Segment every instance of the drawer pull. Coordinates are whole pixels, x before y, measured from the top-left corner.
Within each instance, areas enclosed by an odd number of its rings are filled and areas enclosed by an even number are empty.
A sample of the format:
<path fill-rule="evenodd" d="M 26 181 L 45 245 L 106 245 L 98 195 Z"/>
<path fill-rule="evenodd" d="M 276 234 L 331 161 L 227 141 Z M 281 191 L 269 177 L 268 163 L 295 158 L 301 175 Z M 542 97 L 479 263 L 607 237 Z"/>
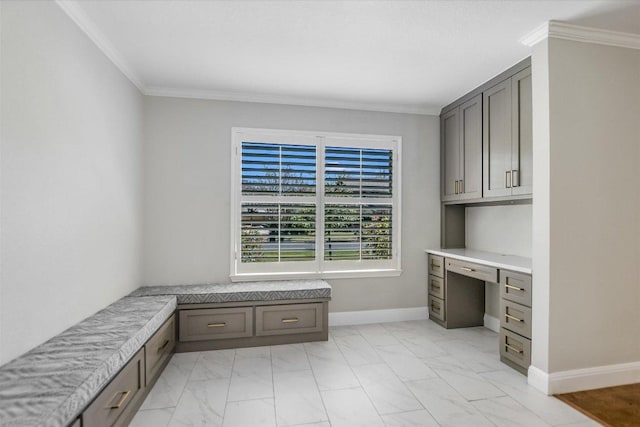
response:
<path fill-rule="evenodd" d="M 433 282 L 432 281 L 431 286 L 434 289 L 440 289 L 441 287 L 440 285 L 436 284 Z"/>
<path fill-rule="evenodd" d="M 511 345 L 505 343 L 505 345 L 506 349 L 510 350 L 519 354 L 522 354 L 523 352 L 523 350 L 515 348 L 516 347 L 510 346 Z"/>
<path fill-rule="evenodd" d="M 435 264 L 432 260 L 431 265 L 431 267 L 434 268 L 439 268 L 442 266 L 439 264 Z"/>
<path fill-rule="evenodd" d="M 525 291 L 525 289 L 523 288 L 518 287 L 506 284 L 505 285 L 506 288 L 515 290 L 520 291 Z"/>
<path fill-rule="evenodd" d="M 474 272 L 475 270 L 471 268 L 465 267 L 460 267 L 462 270 L 470 272 Z"/>
<path fill-rule="evenodd" d="M 157 348 L 157 352 L 159 353 L 161 352 L 167 347 L 170 342 L 170 340 L 166 340 L 161 346 Z"/>
<path fill-rule="evenodd" d="M 118 409 L 122 407 L 127 400 L 131 394 L 131 390 L 127 390 L 127 391 L 115 393 L 117 394 L 113 396 L 115 397 L 118 393 L 122 393 L 122 394 L 119 401 L 114 405 L 109 406 L 105 409 Z"/>
<path fill-rule="evenodd" d="M 211 323 L 207 324 L 207 327 L 212 328 L 226 327 L 226 323 L 225 322 L 222 322 L 218 323 Z"/>
<path fill-rule="evenodd" d="M 439 306 L 435 306 L 432 302 L 431 307 L 431 309 L 435 311 L 440 312 L 440 308 Z"/>
<path fill-rule="evenodd" d="M 280 321 L 283 323 L 295 323 L 299 322 L 299 318 L 295 317 L 293 318 L 285 318 Z"/>
<path fill-rule="evenodd" d="M 507 313 L 506 315 L 505 313 L 505 318 L 508 319 L 513 320 L 519 322 L 523 322 L 524 320 L 510 315 Z"/>

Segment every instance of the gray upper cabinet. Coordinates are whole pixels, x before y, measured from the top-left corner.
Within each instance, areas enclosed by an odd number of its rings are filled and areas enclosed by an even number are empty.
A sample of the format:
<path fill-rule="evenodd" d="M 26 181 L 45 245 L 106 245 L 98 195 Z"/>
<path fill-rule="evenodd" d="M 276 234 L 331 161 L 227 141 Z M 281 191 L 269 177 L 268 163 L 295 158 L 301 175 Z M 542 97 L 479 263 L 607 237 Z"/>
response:
<path fill-rule="evenodd" d="M 531 97 L 531 75 L 530 68 L 526 68 L 512 77 L 497 84 L 483 93 L 483 195 L 487 197 L 529 194 L 532 192 L 532 134 Z"/>
<path fill-rule="evenodd" d="M 459 108 L 455 108 L 441 116 L 442 159 L 442 201 L 458 200 L 458 182 L 460 175 L 460 140 L 459 133 L 460 127 Z"/>
<path fill-rule="evenodd" d="M 511 77 L 512 89 L 512 166 L 513 171 L 512 182 L 512 194 L 531 194 L 533 189 L 532 182 L 533 177 L 532 162 L 533 153 L 532 152 L 533 145 L 532 136 L 532 90 L 531 69 L 528 68 Z"/>
<path fill-rule="evenodd" d="M 479 95 L 441 116 L 442 142 L 442 201 L 448 201 L 482 198 L 482 97 Z"/>

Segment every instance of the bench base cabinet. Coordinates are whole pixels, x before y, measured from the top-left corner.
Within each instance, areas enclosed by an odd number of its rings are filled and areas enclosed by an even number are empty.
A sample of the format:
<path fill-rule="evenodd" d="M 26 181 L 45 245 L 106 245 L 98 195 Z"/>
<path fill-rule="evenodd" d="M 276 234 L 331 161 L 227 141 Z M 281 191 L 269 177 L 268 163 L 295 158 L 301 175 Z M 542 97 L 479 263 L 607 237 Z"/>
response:
<path fill-rule="evenodd" d="M 145 393 L 145 372 L 144 349 L 141 349 L 111 381 L 85 410 L 82 415 L 82 427 L 127 426 L 140 405 Z"/>
<path fill-rule="evenodd" d="M 277 303 L 251 302 L 252 306 L 244 307 L 232 307 L 233 303 L 183 305 L 179 306 L 179 334 L 176 352 L 204 351 L 222 349 L 285 344 L 328 340 L 328 301 L 322 300 L 303 301 L 294 300 Z M 224 333 L 227 327 L 229 333 Z"/>

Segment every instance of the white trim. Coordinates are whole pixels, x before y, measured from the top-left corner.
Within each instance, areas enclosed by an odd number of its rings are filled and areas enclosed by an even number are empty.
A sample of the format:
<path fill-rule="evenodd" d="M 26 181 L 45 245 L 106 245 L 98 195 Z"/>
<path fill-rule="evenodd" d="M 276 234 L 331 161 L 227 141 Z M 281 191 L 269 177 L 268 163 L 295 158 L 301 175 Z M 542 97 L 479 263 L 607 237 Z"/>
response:
<path fill-rule="evenodd" d="M 55 2 L 69 17 L 89 38 L 118 69 L 137 87 L 139 91 L 146 95 L 146 88 L 141 80 L 121 54 L 98 28 L 95 24 L 76 3 L 76 1 L 68 0 L 55 0 Z"/>
<path fill-rule="evenodd" d="M 500 331 L 500 322 L 499 318 L 497 318 L 486 313 L 485 312 L 483 320 L 484 322 L 484 327 L 489 329 L 497 333 L 501 332 Z"/>
<path fill-rule="evenodd" d="M 549 395 L 549 375 L 542 370 L 532 365 L 530 365 L 528 370 L 527 381 L 529 385 L 547 395 Z"/>
<path fill-rule="evenodd" d="M 290 272 L 266 273 L 247 273 L 230 275 L 231 282 L 246 282 L 272 280 L 293 280 L 316 279 L 334 279 L 357 278 L 392 277 L 400 276 L 403 270 L 397 269 L 371 269 L 369 270 L 355 270 L 333 271 L 328 271 L 320 273 Z"/>
<path fill-rule="evenodd" d="M 530 365 L 528 383 L 546 394 L 555 394 L 564 393 L 622 385 L 640 382 L 640 361 L 634 362 L 571 370 L 564 371 L 548 374 Z"/>
<path fill-rule="evenodd" d="M 530 47 L 549 37 L 574 41 L 599 44 L 634 49 L 640 49 L 640 34 L 621 32 L 581 26 L 553 20 L 545 23 L 520 39 L 521 43 Z"/>
<path fill-rule="evenodd" d="M 427 307 L 415 307 L 413 308 L 387 309 L 375 310 L 370 310 L 343 312 L 331 312 L 328 314 L 329 318 L 329 326 L 336 326 L 355 325 L 377 323 L 416 320 L 425 320 L 428 318 Z"/>
<path fill-rule="evenodd" d="M 400 104 L 367 103 L 331 100 L 300 96 L 277 95 L 202 89 L 187 89 L 153 86 L 146 88 L 144 94 L 150 96 L 182 98 L 242 102 L 277 104 L 299 106 L 369 111 L 405 114 L 432 115 L 438 116 L 441 108 L 431 107 L 417 107 L 413 105 Z"/>

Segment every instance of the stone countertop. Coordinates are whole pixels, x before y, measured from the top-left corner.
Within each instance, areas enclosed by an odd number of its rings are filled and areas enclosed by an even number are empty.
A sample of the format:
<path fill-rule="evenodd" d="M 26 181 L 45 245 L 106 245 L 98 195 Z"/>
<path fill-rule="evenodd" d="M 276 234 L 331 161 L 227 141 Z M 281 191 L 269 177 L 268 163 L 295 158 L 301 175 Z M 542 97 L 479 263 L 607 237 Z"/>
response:
<path fill-rule="evenodd" d="M 485 265 L 497 268 L 528 274 L 532 274 L 532 263 L 531 258 L 496 253 L 463 248 L 461 249 L 426 249 L 425 252 L 436 255 Z"/>
<path fill-rule="evenodd" d="M 170 295 L 176 296 L 178 304 L 216 303 L 231 302 L 262 301 L 269 301 L 303 299 L 316 299 L 331 298 L 331 287 L 325 280 L 289 280 L 283 281 L 246 282 L 242 283 L 193 285 L 161 286 L 142 286 L 128 296 L 132 297 L 145 296 Z"/>
<path fill-rule="evenodd" d="M 176 298 L 171 296 L 154 296 L 156 297 L 123 298 L 25 354 L 0 367 L 0 426 L 66 426 L 71 423 L 99 392 L 119 371 L 176 309 Z"/>

